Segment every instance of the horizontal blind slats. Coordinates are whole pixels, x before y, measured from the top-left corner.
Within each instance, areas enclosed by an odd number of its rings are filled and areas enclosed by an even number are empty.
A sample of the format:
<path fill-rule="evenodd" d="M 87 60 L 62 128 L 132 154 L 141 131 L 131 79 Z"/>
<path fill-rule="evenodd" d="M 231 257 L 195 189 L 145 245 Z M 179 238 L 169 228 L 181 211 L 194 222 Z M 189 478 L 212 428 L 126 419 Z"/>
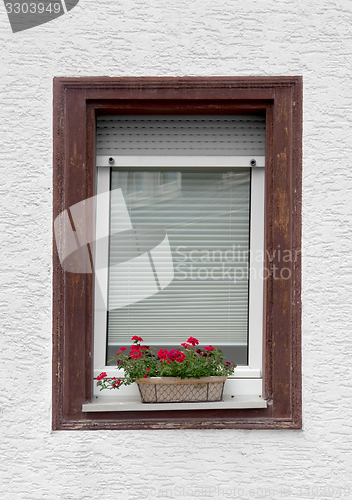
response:
<path fill-rule="evenodd" d="M 139 294 L 148 291 L 152 274 L 149 269 L 140 268 L 132 283 L 121 278 L 122 274 L 113 262 L 121 263 L 121 258 L 130 259 L 130 263 L 124 263 L 124 273 L 134 273 L 131 262 L 138 254 L 136 242 L 130 242 L 121 248 L 118 236 L 111 239 L 110 253 L 108 342 L 112 345 L 129 343 L 132 335 L 141 335 L 147 344 L 160 344 L 167 342 L 177 343 L 184 342 L 190 334 L 199 336 L 202 342 L 217 344 L 226 343 L 246 344 L 247 340 L 248 310 L 249 193 L 250 189 L 250 170 L 241 169 L 231 172 L 189 172 L 181 169 L 171 173 L 167 178 L 154 172 L 112 171 L 111 189 L 122 189 L 133 227 L 147 227 L 166 231 L 171 248 L 175 276 L 171 283 L 164 289 L 135 303 L 114 309 L 119 297 L 125 298 L 134 293 L 133 287 L 137 281 Z M 111 232 L 118 221 L 118 215 L 112 207 Z M 209 256 L 209 261 L 192 261 L 192 250 L 194 255 Z M 160 200 L 160 192 L 171 179 L 173 183 Z M 153 238 L 146 234 L 143 246 L 153 245 Z M 160 262 L 167 261 L 167 254 L 160 253 Z M 225 260 L 226 254 L 230 261 Z"/>

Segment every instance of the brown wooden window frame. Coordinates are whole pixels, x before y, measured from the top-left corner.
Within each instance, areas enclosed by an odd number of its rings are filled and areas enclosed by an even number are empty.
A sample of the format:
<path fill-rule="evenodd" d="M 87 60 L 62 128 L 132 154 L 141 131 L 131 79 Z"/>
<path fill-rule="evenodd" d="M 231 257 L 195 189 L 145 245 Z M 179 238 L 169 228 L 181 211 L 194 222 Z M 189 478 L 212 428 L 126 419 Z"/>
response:
<path fill-rule="evenodd" d="M 268 429 L 300 429 L 302 425 L 301 384 L 301 261 L 302 89 L 302 78 L 298 76 L 271 77 L 164 77 L 110 78 L 106 77 L 54 78 L 54 145 L 53 220 L 65 209 L 95 194 L 95 130 L 96 116 L 102 114 L 241 114 L 262 112 L 266 114 L 265 239 L 266 255 L 274 255 L 273 260 L 266 258 L 264 266 L 272 271 L 271 277 L 265 281 L 264 302 L 263 375 L 263 394 L 268 403 L 267 408 L 239 410 L 229 409 L 83 413 L 82 404 L 91 400 L 93 389 L 93 278 L 91 274 L 73 274 L 62 271 L 55 243 L 53 254 L 53 416 L 52 425 L 54 430 L 125 429 L 205 429 L 209 428 Z M 274 269 L 280 266 L 279 254 L 274 249 L 289 249 L 295 257 L 291 262 L 285 262 L 291 273 L 289 279 L 274 278 Z"/>

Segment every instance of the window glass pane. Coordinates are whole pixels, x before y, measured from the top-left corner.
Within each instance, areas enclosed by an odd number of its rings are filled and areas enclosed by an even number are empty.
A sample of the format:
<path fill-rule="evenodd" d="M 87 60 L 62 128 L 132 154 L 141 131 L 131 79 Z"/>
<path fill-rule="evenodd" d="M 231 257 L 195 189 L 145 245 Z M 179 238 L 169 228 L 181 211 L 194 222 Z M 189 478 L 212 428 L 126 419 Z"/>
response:
<path fill-rule="evenodd" d="M 181 169 L 171 171 L 153 170 L 146 171 L 111 169 L 111 211 L 108 332 L 107 359 L 122 345 L 129 345 L 132 334 L 141 336 L 147 344 L 154 346 L 177 346 L 191 336 L 198 338 L 202 345 L 211 344 L 222 347 L 226 354 L 239 364 L 247 364 L 248 332 L 248 272 L 250 213 L 250 169 Z M 118 226 L 118 205 L 121 192 L 121 188 L 133 229 L 115 234 L 114 225 Z M 115 192 L 119 199 L 115 203 Z"/>

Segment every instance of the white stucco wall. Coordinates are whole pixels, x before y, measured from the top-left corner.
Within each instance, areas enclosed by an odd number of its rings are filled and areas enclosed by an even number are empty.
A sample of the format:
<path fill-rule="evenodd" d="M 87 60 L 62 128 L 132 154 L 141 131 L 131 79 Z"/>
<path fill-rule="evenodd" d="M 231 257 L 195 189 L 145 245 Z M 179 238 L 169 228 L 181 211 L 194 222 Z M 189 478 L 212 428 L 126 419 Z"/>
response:
<path fill-rule="evenodd" d="M 82 0 L 69 14 L 47 24 L 16 34 L 11 32 L 4 5 L 0 5 L 0 49 L 1 267 L 1 381 L 0 497 L 5 500 L 81 500 L 119 498 L 123 500 L 147 498 L 214 499 L 238 498 L 278 500 L 316 498 L 352 498 L 351 457 L 352 410 L 351 383 L 351 224 L 352 152 L 350 119 L 352 100 L 352 3 L 348 0 L 246 0 L 191 1 L 131 0 Z M 51 432 L 51 245 L 52 161 L 52 80 L 53 76 L 296 75 L 304 76 L 303 279 L 303 431 L 169 431 Z"/>

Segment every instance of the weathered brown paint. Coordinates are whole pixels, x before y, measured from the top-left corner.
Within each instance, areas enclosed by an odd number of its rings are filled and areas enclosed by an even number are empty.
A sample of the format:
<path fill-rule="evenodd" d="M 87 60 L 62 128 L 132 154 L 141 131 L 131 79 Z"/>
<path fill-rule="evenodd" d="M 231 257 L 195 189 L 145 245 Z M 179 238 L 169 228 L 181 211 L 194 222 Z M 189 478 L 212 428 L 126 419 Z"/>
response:
<path fill-rule="evenodd" d="M 94 194 L 95 120 L 97 114 L 223 114 L 265 112 L 267 125 L 266 162 L 266 196 L 265 221 L 266 249 L 270 254 L 279 247 L 289 249 L 299 258 L 284 265 L 292 272 L 289 280 L 269 278 L 265 283 L 265 297 L 263 385 L 269 408 L 242 410 L 207 410 L 148 412 L 113 412 L 84 414 L 80 406 L 91 398 L 93 386 L 92 374 L 93 328 L 93 275 L 78 275 L 62 272 L 54 241 L 53 270 L 53 429 L 206 429 L 210 428 L 271 429 L 301 429 L 301 305 L 300 298 L 301 276 L 300 254 L 301 242 L 301 153 L 302 127 L 302 79 L 297 77 L 127 78 L 103 78 L 54 78 L 54 186 L 53 215 L 55 219 L 60 212 Z M 265 267 L 273 269 L 280 264 L 277 257 L 271 263 L 266 259 Z"/>

